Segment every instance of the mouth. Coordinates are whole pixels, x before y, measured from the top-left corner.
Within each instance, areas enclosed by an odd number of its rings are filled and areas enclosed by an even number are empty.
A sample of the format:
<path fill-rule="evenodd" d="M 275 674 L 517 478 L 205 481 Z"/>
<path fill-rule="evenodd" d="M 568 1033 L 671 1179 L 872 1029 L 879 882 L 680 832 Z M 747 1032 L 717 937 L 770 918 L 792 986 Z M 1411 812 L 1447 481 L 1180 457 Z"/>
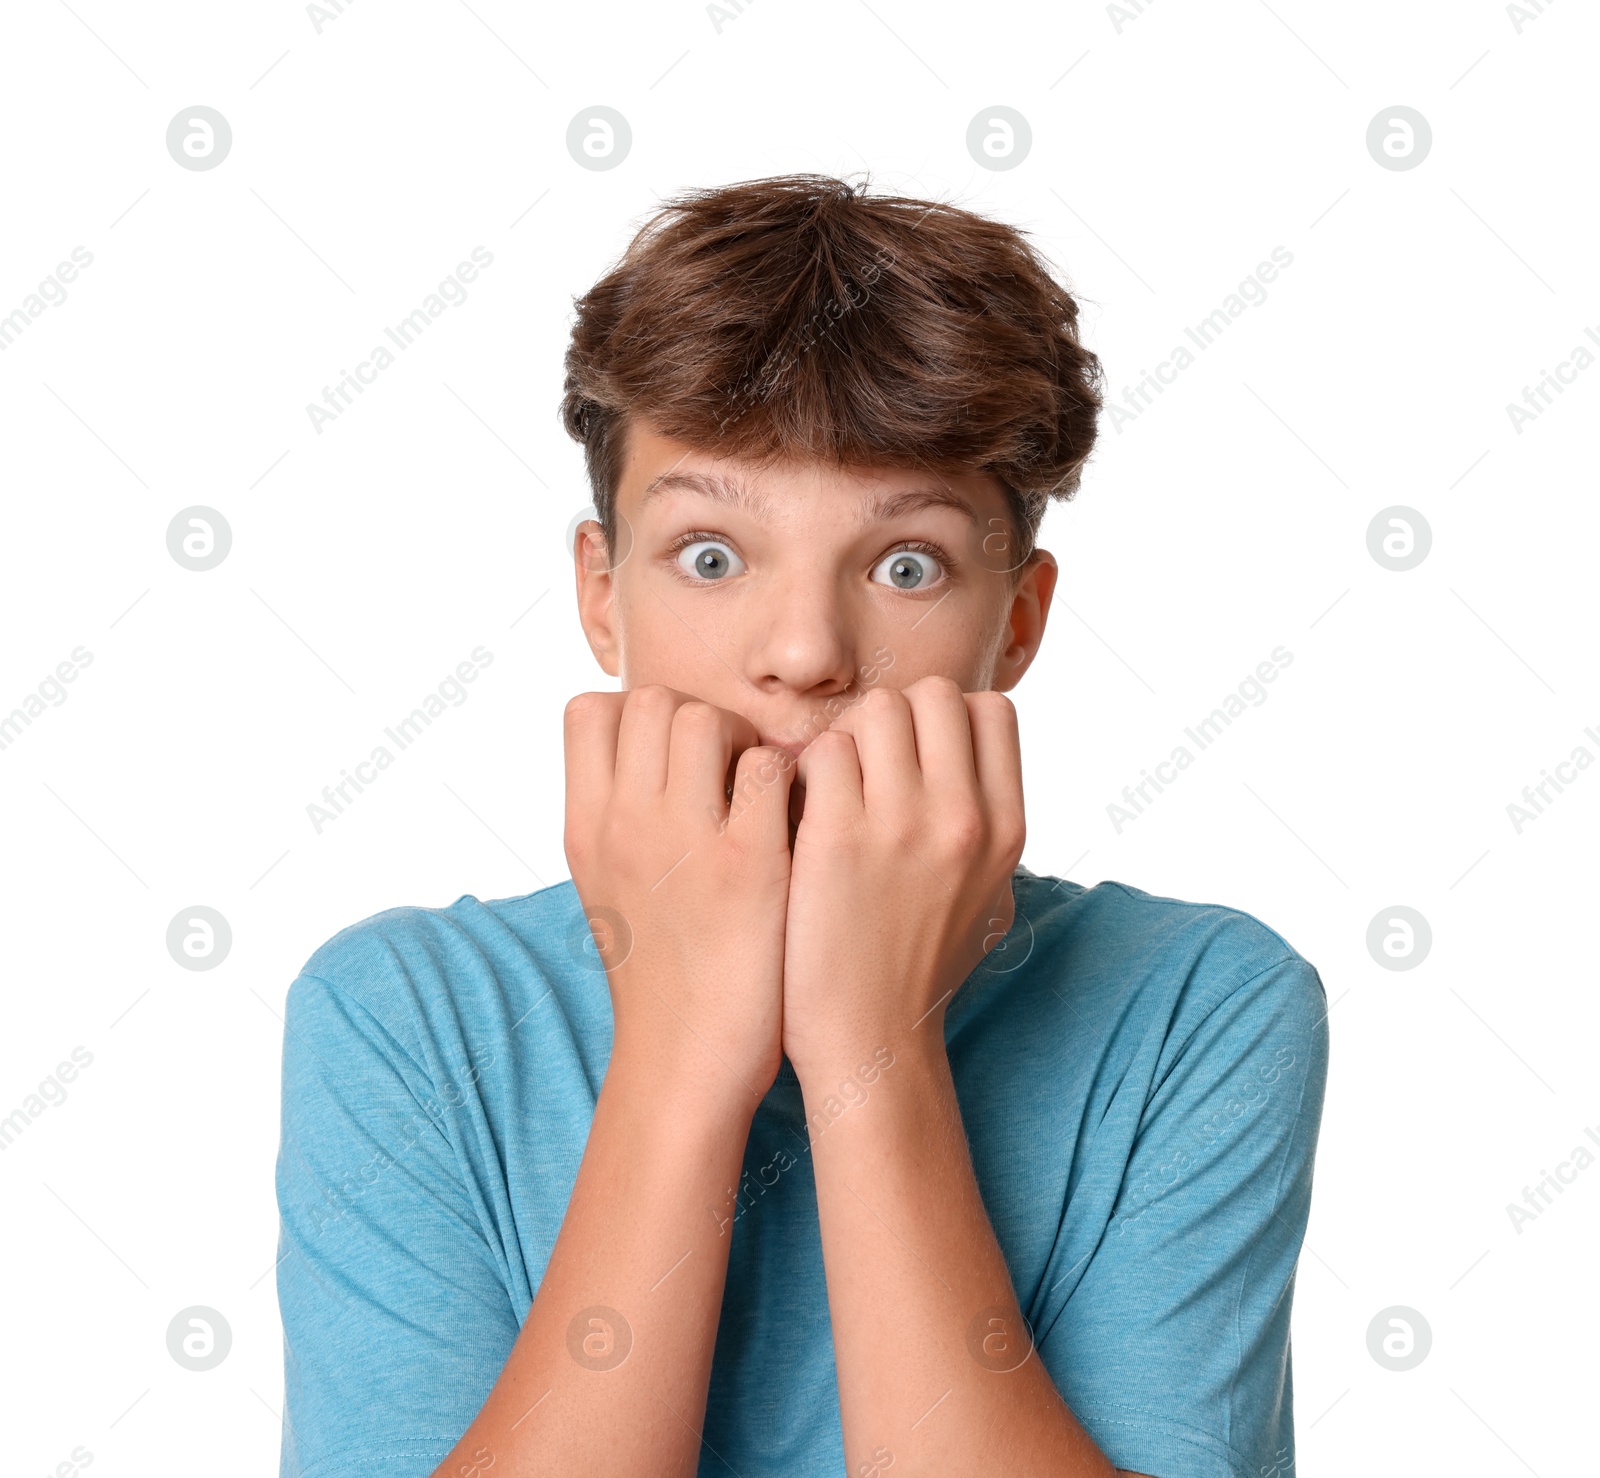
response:
<path fill-rule="evenodd" d="M 762 734 L 758 736 L 761 745 L 786 751 L 793 758 L 798 760 L 808 746 L 808 742 L 803 740 L 787 739 Z"/>
<path fill-rule="evenodd" d="M 806 792 L 804 785 L 796 778 L 791 787 L 788 799 L 788 843 L 791 853 L 794 849 L 799 827 L 804 815 Z"/>

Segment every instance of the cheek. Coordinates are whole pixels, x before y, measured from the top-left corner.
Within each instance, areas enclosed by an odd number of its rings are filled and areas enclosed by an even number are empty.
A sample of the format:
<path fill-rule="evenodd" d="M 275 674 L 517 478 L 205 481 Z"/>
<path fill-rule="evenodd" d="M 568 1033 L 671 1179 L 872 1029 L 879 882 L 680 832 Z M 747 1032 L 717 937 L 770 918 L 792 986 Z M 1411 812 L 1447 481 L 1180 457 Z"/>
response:
<path fill-rule="evenodd" d="M 1010 639 L 1003 605 L 989 599 L 988 591 L 957 590 L 939 604 L 905 602 L 906 610 L 893 612 L 893 619 L 874 621 L 863 645 L 863 662 L 879 671 L 876 685 L 900 690 L 927 676 L 951 677 L 967 692 L 986 690 L 992 683 L 999 656 Z"/>
<path fill-rule="evenodd" d="M 729 669 L 737 667 L 737 618 L 731 602 L 712 612 L 673 588 L 655 590 L 628 583 L 620 584 L 614 610 L 619 653 L 619 681 L 625 690 L 658 683 L 737 712 L 749 693 Z"/>

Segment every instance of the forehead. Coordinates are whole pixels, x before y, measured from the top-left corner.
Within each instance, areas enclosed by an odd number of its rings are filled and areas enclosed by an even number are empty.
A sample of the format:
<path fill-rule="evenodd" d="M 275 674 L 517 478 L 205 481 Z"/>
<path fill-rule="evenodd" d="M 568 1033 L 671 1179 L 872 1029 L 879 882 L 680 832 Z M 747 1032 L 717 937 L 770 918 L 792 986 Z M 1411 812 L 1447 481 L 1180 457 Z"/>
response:
<path fill-rule="evenodd" d="M 780 517 L 786 505 L 826 503 L 850 507 L 862 523 L 881 521 L 924 509 L 946 508 L 970 520 L 979 520 L 1008 505 L 1002 486 L 993 475 L 980 472 L 951 474 L 924 469 L 887 466 L 840 466 L 820 460 L 755 461 L 725 455 L 670 438 L 645 425 L 630 426 L 617 492 L 619 504 L 626 502 L 630 515 L 670 504 L 677 493 L 733 507 L 761 520 Z"/>

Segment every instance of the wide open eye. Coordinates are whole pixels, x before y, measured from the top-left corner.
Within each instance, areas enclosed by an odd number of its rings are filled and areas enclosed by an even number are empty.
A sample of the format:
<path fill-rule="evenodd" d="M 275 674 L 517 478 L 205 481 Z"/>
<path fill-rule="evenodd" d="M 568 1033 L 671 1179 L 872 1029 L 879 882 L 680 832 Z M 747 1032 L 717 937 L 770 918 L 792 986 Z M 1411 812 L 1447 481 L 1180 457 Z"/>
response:
<path fill-rule="evenodd" d="M 680 550 L 677 556 L 677 563 L 691 578 L 708 582 L 720 580 L 743 572 L 745 568 L 743 560 L 723 543 L 706 540 L 693 543 Z"/>
<path fill-rule="evenodd" d="M 944 572 L 938 560 L 928 553 L 914 549 L 904 548 L 892 552 L 877 564 L 870 574 L 873 581 L 904 590 L 922 590 L 937 584 L 943 576 Z"/>

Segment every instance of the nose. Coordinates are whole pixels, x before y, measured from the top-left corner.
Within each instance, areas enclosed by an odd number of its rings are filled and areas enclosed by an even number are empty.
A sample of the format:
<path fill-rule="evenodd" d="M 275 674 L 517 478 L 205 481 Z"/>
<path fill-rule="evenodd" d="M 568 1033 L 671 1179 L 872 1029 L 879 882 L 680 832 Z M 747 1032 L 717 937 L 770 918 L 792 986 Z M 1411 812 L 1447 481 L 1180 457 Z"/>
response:
<path fill-rule="evenodd" d="M 771 697 L 793 696 L 826 698 L 844 690 L 855 676 L 855 634 L 850 610 L 842 592 L 829 579 L 810 573 L 788 580 L 770 592 L 762 628 L 746 653 L 746 676 L 755 687 Z"/>

